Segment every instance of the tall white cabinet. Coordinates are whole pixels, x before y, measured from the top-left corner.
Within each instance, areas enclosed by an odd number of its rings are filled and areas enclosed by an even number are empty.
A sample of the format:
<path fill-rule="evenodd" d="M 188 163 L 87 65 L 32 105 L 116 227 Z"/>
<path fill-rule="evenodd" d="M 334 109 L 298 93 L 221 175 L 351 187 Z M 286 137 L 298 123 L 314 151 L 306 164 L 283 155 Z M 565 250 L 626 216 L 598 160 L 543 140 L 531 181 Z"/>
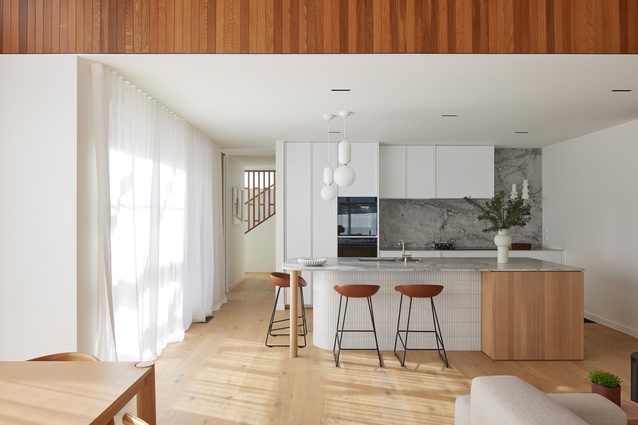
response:
<path fill-rule="evenodd" d="M 285 148 L 285 163 L 284 186 L 285 212 L 284 253 L 286 257 L 312 257 L 312 213 L 313 197 L 312 166 L 311 162 L 312 156 L 312 145 L 308 143 L 286 143 Z"/>
<path fill-rule="evenodd" d="M 336 242 L 337 238 L 336 227 L 336 199 L 331 201 L 325 201 L 321 198 L 320 193 L 323 184 L 323 168 L 327 165 L 328 155 L 328 143 L 293 143 L 284 143 L 284 190 L 279 192 L 284 198 L 284 239 L 283 258 L 304 257 L 336 257 L 337 253 Z M 303 274 L 309 286 L 304 291 L 305 303 L 312 306 L 312 274 Z M 288 303 L 288 292 L 285 300 L 281 304 Z"/>
<path fill-rule="evenodd" d="M 316 142 L 310 143 L 285 142 L 283 146 L 283 178 L 284 190 L 279 192 L 283 197 L 283 226 L 284 230 L 283 241 L 283 259 L 299 257 L 337 257 L 337 199 L 326 201 L 322 199 L 320 193 L 323 186 L 323 170 L 329 161 L 328 149 L 331 149 L 332 164 L 334 168 L 335 144 Z M 378 142 L 370 143 L 352 143 L 352 161 L 349 165 L 355 170 L 356 180 L 350 187 L 338 188 L 338 196 L 378 196 Z M 312 275 L 308 273 L 303 276 L 310 286 L 304 292 L 306 305 L 312 305 Z"/>
<path fill-rule="evenodd" d="M 323 178 L 323 170 L 327 164 L 328 152 L 328 148 L 327 143 L 312 143 L 312 166 L 308 168 L 312 169 L 312 193 L 311 191 L 312 203 L 309 212 L 311 219 L 311 256 L 316 257 L 337 257 L 337 200 L 326 201 L 321 197 L 320 192 L 324 185 Z"/>

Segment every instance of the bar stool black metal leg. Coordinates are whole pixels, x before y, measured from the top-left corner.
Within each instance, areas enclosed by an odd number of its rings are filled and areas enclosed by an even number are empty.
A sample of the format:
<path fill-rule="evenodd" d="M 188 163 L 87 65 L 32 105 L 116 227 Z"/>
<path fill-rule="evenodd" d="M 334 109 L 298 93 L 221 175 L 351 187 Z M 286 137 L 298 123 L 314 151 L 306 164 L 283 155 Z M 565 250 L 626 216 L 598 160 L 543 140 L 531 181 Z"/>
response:
<path fill-rule="evenodd" d="M 306 346 L 306 337 L 308 332 L 306 319 L 305 304 L 303 293 L 303 288 L 299 287 L 300 294 L 301 308 L 301 317 L 302 321 L 301 325 L 297 325 L 302 327 L 302 332 L 299 334 L 303 336 L 303 345 L 298 347 L 302 348 Z"/>
<path fill-rule="evenodd" d="M 277 329 L 273 329 L 273 325 L 276 323 L 274 319 L 276 311 L 276 309 L 278 301 L 280 295 L 281 287 L 277 287 L 276 295 L 269 323 L 269 326 L 266 340 L 265 345 L 269 347 L 273 347 L 273 345 L 269 345 L 268 341 L 271 336 L 276 336 L 274 335 L 273 334 L 273 330 L 279 330 Z"/>
<path fill-rule="evenodd" d="M 400 362 L 403 367 L 404 363 L 405 357 L 402 360 L 397 353 L 397 345 L 400 338 L 403 345 L 403 340 L 400 334 L 400 327 L 402 311 L 403 294 L 401 294 L 400 298 L 400 302 L 398 318 L 397 323 L 397 331 L 395 336 L 395 340 L 394 347 L 393 351 L 395 355 Z"/>
<path fill-rule="evenodd" d="M 394 353 L 399 360 L 402 367 L 405 367 L 405 361 L 407 354 L 407 350 L 409 331 L 411 317 L 411 313 L 413 298 L 409 296 L 409 306 L 406 325 L 406 329 L 401 331 L 400 326 L 400 322 L 403 298 L 403 294 L 401 294 L 399 313 L 399 317 L 397 327 L 397 333 L 395 338 L 395 342 Z M 400 340 L 403 347 L 403 358 L 399 357 L 396 350 L 397 340 Z M 400 334 L 400 332 L 405 332 L 405 340 Z"/>
<path fill-rule="evenodd" d="M 449 365 L 443 341 L 439 322 L 435 307 L 433 298 L 430 298 L 431 302 L 431 306 L 434 326 L 435 326 L 435 334 L 437 346 L 437 350 L 439 355 L 443 360 L 447 368 L 449 368 Z M 443 355 L 441 355 L 441 350 L 443 351 Z M 440 344 L 440 350 L 439 347 L 439 342 Z"/>
<path fill-rule="evenodd" d="M 287 344 L 269 344 L 269 337 L 285 336 L 289 336 L 289 333 L 276 333 L 287 328 L 290 332 L 293 326 L 290 322 L 289 326 L 275 327 L 278 323 L 285 322 L 289 322 L 289 318 L 275 320 L 276 309 L 280 293 L 283 287 L 277 287 L 276 295 L 270 320 L 265 345 L 269 347 L 287 347 Z M 301 315 L 297 318 L 303 320 L 301 324 L 295 324 L 295 329 L 302 328 L 301 332 L 297 331 L 299 336 L 303 336 L 303 344 L 297 346 L 300 348 L 304 348 L 307 343 L 306 337 L 307 333 L 307 325 L 305 311 L 305 306 L 302 287 L 297 287 L 300 292 L 301 306 Z"/>
<path fill-rule="evenodd" d="M 413 297 L 406 295 L 410 299 L 406 321 L 405 329 L 401 329 L 401 323 L 403 299 L 404 294 L 401 292 L 399 311 L 397 325 L 397 332 L 395 336 L 394 354 L 400 362 L 401 366 L 404 367 L 408 349 L 409 332 L 428 333 L 434 333 L 436 343 L 436 349 L 439 355 L 444 362 L 446 367 L 449 367 L 449 364 L 443 341 L 440 325 L 433 298 L 430 297 L 432 316 L 433 330 L 410 330 L 411 316 Z M 400 342 L 403 350 L 402 358 L 397 350 Z M 435 348 L 415 348 L 411 350 L 434 350 Z"/>
<path fill-rule="evenodd" d="M 353 284 L 351 285 L 337 285 L 333 288 L 340 295 L 339 302 L 339 307 L 336 325 L 335 336 L 333 347 L 333 355 L 335 359 L 335 367 L 339 366 L 340 355 L 342 350 L 364 350 L 369 351 L 376 350 L 381 368 L 383 363 L 379 347 L 378 338 L 376 332 L 376 327 L 372 302 L 372 297 L 379 289 L 380 285 L 361 285 Z M 347 313 L 350 297 L 359 299 L 366 298 L 367 300 L 370 317 L 372 324 L 372 329 L 366 326 L 364 329 L 346 329 L 345 325 L 347 318 Z M 356 333 L 374 333 L 375 347 L 364 348 L 358 347 L 343 347 L 343 338 L 345 332 Z M 343 300 L 345 297 L 345 304 Z"/>
<path fill-rule="evenodd" d="M 342 302 L 344 297 L 340 296 L 339 308 L 336 328 L 335 339 L 333 346 L 333 355 L 335 359 L 335 366 L 338 367 L 341 349 L 346 317 L 348 302 L 349 298 L 346 297 L 345 307 L 343 313 L 343 318 L 341 326 L 341 329 L 339 329 L 339 323 L 341 316 L 341 312 Z"/>
<path fill-rule="evenodd" d="M 378 355 L 380 367 L 384 367 L 383 366 L 382 358 L 380 353 L 376 329 L 374 317 L 371 297 L 367 297 L 368 305 L 372 324 L 374 339 L 375 339 L 376 349 Z"/>

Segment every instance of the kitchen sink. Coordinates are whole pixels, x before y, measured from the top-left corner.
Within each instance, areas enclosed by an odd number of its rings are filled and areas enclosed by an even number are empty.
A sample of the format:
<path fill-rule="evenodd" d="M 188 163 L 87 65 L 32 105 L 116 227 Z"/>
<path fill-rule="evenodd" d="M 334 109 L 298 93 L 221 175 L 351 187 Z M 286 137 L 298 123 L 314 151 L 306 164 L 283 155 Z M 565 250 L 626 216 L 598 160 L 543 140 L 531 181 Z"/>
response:
<path fill-rule="evenodd" d="M 403 257 L 361 257 L 357 259 L 360 261 L 381 262 L 399 262 L 404 261 Z M 408 262 L 420 262 L 420 258 L 414 257 L 405 257 L 406 258 Z"/>

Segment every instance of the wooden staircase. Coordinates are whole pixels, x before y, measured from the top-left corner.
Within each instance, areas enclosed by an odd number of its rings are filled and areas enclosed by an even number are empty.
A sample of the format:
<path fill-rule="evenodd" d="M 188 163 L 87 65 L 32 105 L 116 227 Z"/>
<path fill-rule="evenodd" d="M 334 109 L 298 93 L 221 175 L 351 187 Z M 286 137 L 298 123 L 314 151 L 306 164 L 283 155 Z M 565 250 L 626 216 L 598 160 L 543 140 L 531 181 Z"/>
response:
<path fill-rule="evenodd" d="M 249 232 L 276 214 L 275 197 L 275 170 L 245 170 L 245 188 L 247 196 L 247 201 L 245 202 L 246 214 L 245 220 L 246 226 L 245 234 Z"/>

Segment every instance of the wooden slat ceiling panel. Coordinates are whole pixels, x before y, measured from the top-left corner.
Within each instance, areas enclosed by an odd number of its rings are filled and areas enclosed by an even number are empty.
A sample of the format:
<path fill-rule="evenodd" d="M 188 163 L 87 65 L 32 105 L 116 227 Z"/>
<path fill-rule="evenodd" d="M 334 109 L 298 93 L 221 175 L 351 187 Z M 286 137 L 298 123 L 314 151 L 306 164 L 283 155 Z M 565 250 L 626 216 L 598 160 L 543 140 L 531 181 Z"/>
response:
<path fill-rule="evenodd" d="M 632 53 L 638 53 L 638 0 L 293 0 L 0 0 L 0 53 Z"/>

